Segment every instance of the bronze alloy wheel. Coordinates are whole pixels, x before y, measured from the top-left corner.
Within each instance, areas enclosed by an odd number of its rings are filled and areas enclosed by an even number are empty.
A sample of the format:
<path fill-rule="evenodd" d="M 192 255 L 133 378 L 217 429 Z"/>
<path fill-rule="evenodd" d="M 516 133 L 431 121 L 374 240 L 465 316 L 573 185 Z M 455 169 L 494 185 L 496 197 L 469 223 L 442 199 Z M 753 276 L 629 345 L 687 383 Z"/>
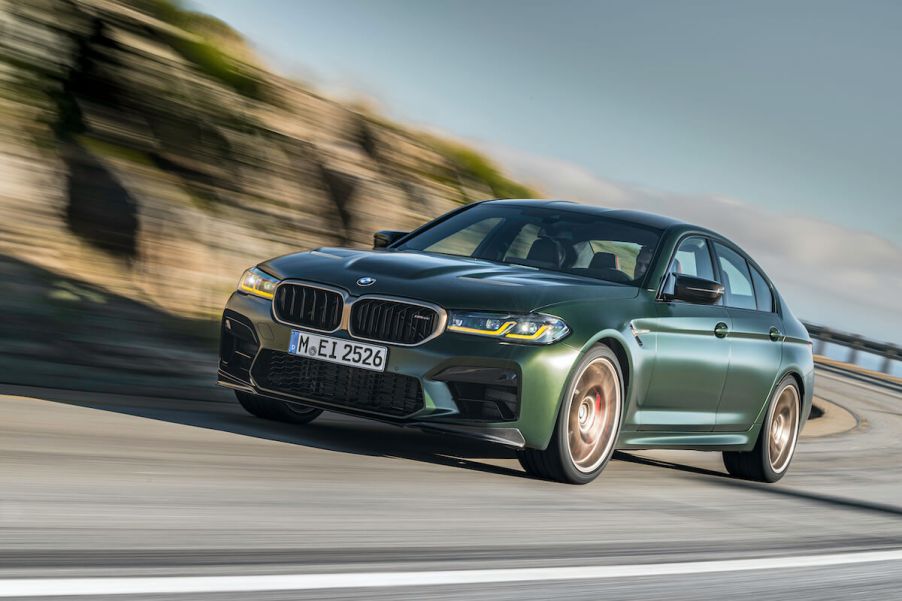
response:
<path fill-rule="evenodd" d="M 787 385 L 780 390 L 770 408 L 767 425 L 768 438 L 767 443 L 767 456 L 771 469 L 776 473 L 782 473 L 787 467 L 793 455 L 798 436 L 800 402 L 798 392 L 795 386 Z"/>
<path fill-rule="evenodd" d="M 746 451 L 723 451 L 724 464 L 730 474 L 736 477 L 761 482 L 775 482 L 781 479 L 786 473 L 794 454 L 801 423 L 801 395 L 797 381 L 790 375 L 780 381 L 769 401 L 766 414 L 753 449 Z"/>
<path fill-rule="evenodd" d="M 622 400 L 619 374 L 608 357 L 599 357 L 587 364 L 579 375 L 571 397 L 568 412 L 567 447 L 571 461 L 576 469 L 584 473 L 590 473 L 597 469 L 608 457 L 612 451 L 619 425 Z"/>
<path fill-rule="evenodd" d="M 612 456 L 619 433 L 623 403 L 623 379 L 618 358 L 610 347 L 600 343 L 588 351 L 573 372 L 560 408 L 551 438 L 545 449 L 524 449 L 518 452 L 518 459 L 527 472 L 538 477 L 574 484 L 585 484 L 595 479 L 602 471 Z"/>

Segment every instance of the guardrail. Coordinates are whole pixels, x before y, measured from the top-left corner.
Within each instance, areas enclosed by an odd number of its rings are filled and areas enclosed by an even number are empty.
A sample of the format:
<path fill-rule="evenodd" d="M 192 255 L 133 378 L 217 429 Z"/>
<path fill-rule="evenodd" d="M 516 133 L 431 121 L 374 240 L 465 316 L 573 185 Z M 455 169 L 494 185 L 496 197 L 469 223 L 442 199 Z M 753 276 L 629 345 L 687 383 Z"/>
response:
<path fill-rule="evenodd" d="M 867 339 L 859 335 L 833 330 L 824 326 L 807 323 L 803 323 L 814 342 L 814 354 L 824 355 L 827 342 L 849 348 L 849 356 L 845 359 L 847 363 L 856 364 L 860 353 L 864 352 L 878 356 L 883 358 L 880 369 L 884 374 L 891 374 L 893 361 L 902 359 L 902 349 L 894 344 Z"/>

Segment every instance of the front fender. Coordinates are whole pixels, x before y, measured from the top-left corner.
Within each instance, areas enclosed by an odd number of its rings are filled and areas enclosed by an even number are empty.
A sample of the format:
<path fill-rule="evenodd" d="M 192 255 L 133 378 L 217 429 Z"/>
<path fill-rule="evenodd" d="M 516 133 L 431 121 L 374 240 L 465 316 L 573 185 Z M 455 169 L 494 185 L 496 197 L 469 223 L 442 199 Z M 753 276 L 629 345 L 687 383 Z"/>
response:
<path fill-rule="evenodd" d="M 602 343 L 612 347 L 620 360 L 625 389 L 621 430 L 632 430 L 636 428 L 635 416 L 640 400 L 647 390 L 653 372 L 657 338 L 652 334 L 643 332 L 641 315 L 652 314 L 653 307 L 647 304 L 643 296 L 639 294 L 638 298 L 569 303 L 543 308 L 542 312 L 560 316 L 571 328 L 572 334 L 562 342 L 578 351 L 578 356 L 568 375 L 567 383 L 571 380 L 577 365 L 591 348 Z M 565 385 L 558 400 L 555 412 L 556 417 L 568 389 Z"/>

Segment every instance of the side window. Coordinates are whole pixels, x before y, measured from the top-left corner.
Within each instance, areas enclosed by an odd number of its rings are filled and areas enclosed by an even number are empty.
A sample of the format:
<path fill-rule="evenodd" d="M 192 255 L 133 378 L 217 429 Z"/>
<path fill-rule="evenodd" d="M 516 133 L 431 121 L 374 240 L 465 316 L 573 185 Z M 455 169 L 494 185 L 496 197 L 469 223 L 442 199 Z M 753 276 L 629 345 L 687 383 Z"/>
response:
<path fill-rule="evenodd" d="M 774 312 L 774 306 L 772 293 L 768 284 L 763 275 L 756 269 L 750 266 L 754 286 L 757 308 L 759 311 Z"/>
<path fill-rule="evenodd" d="M 668 271 L 669 273 L 689 275 L 710 280 L 715 280 L 712 261 L 708 246 L 705 238 L 695 236 L 684 239 L 680 244 Z"/>
<path fill-rule="evenodd" d="M 428 252 L 432 252 L 460 256 L 471 256 L 485 239 L 494 227 L 501 221 L 501 217 L 493 217 L 478 221 L 463 229 L 459 230 L 423 249 Z"/>
<path fill-rule="evenodd" d="M 740 254 L 725 246 L 715 242 L 715 247 L 726 293 L 726 305 L 732 307 L 755 310 L 757 306 L 755 294 L 752 284 L 751 276 L 747 262 Z"/>

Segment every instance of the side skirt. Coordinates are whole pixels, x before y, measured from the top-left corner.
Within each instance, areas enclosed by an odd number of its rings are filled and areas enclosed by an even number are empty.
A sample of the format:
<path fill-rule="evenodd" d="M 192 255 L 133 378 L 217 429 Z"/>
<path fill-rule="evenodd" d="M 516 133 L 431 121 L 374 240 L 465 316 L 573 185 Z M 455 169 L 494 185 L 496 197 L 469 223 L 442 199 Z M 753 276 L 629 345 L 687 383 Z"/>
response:
<path fill-rule="evenodd" d="M 713 451 L 747 451 L 754 448 L 761 425 L 757 424 L 746 432 L 655 432 L 646 431 L 620 432 L 616 448 L 621 450 L 636 449 L 667 449 Z"/>

